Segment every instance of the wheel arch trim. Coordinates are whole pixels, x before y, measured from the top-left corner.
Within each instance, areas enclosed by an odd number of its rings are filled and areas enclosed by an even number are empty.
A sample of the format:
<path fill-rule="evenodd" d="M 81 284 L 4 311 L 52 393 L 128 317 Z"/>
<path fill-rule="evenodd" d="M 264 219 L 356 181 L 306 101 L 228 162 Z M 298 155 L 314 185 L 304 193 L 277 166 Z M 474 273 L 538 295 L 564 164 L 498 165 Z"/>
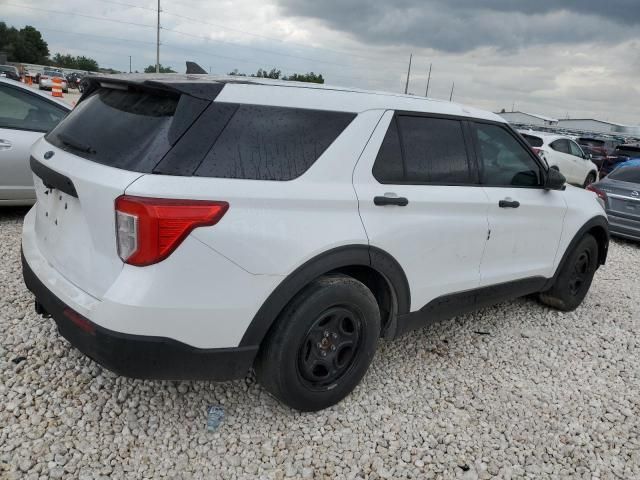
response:
<path fill-rule="evenodd" d="M 593 232 L 595 238 L 598 244 L 598 265 L 604 265 L 608 254 L 609 238 L 609 223 L 605 216 L 599 215 L 592 218 L 583 225 L 575 234 L 565 250 L 552 278 L 549 279 L 543 289 L 545 291 L 551 288 L 555 282 L 559 274 L 566 262 L 568 257 L 579 241 L 583 238 L 585 234 Z"/>
<path fill-rule="evenodd" d="M 335 269 L 353 266 L 359 266 L 370 267 L 385 278 L 390 288 L 394 291 L 397 303 L 397 314 L 405 314 L 409 312 L 410 304 L 410 287 L 404 271 L 398 262 L 388 253 L 380 249 L 366 245 L 348 245 L 335 248 L 324 252 L 307 261 L 292 272 L 276 287 L 254 316 L 240 342 L 239 346 L 260 345 L 278 316 L 291 299 L 313 280 Z"/>

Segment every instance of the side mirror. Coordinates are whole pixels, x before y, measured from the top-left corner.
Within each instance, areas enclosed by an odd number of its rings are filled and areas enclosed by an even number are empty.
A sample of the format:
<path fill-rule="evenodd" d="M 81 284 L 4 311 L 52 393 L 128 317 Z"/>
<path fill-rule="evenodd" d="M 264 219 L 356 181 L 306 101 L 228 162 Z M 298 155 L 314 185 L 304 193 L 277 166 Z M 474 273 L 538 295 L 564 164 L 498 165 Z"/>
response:
<path fill-rule="evenodd" d="M 545 180 L 544 188 L 547 190 L 565 190 L 566 186 L 566 179 L 564 175 L 558 170 L 554 168 L 550 168 L 547 172 Z"/>

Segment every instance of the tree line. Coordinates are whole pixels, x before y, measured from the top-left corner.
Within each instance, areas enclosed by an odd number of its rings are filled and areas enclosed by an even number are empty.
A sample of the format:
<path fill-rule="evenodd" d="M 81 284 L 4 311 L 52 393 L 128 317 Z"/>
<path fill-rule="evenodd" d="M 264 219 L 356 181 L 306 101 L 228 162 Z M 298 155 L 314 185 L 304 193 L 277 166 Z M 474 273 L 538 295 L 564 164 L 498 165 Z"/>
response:
<path fill-rule="evenodd" d="M 42 34 L 34 27 L 28 25 L 18 30 L 14 27 L 10 27 L 4 22 L 0 22 L 0 52 L 6 52 L 8 61 L 33 64 L 50 65 L 65 68 L 87 71 L 99 71 L 99 65 L 96 60 L 85 56 L 75 56 L 68 54 L 56 53 L 51 57 L 47 43 L 43 38 Z M 322 74 L 317 74 L 313 72 L 283 76 L 281 70 L 273 68 L 270 70 L 259 68 L 256 73 L 248 74 L 242 73 L 235 69 L 227 75 L 275 79 L 323 84 L 325 80 Z M 177 73 L 171 67 L 160 65 L 160 73 Z M 150 65 L 144 69 L 144 73 L 156 73 L 155 65 Z M 110 73 L 118 73 L 117 71 L 109 69 Z"/>
<path fill-rule="evenodd" d="M 18 30 L 17 28 L 7 26 L 6 22 L 0 22 L 0 51 L 6 53 L 8 61 L 24 63 L 58 66 L 58 67 L 75 69 L 89 71 L 97 71 L 99 67 L 98 62 L 94 59 L 83 56 L 74 56 L 66 54 L 57 53 L 51 57 L 47 43 L 43 38 L 41 32 L 32 26 L 28 25 Z"/>
<path fill-rule="evenodd" d="M 261 68 L 254 74 L 248 75 L 244 73 L 240 73 L 237 68 L 227 74 L 231 76 L 247 76 L 259 78 L 279 79 L 283 80 L 304 82 L 313 83 L 324 84 L 324 79 L 322 74 L 316 74 L 312 72 L 301 74 L 295 73 L 288 76 L 282 76 L 281 70 L 273 68 L 269 71 Z"/>

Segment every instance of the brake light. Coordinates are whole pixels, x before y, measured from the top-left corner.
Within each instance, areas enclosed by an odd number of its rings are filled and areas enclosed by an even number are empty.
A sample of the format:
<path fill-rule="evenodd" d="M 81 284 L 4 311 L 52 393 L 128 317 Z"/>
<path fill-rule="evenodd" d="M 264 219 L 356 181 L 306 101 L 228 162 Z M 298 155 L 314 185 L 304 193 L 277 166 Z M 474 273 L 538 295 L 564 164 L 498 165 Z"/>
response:
<path fill-rule="evenodd" d="M 607 193 L 602 190 L 596 187 L 592 184 L 591 184 L 586 187 L 586 190 L 592 191 L 596 194 L 598 198 L 606 202 L 607 200 Z"/>
<path fill-rule="evenodd" d="M 227 202 L 213 201 L 161 199 L 123 195 L 117 198 L 115 203 L 117 244 L 118 254 L 125 263 L 137 266 L 145 266 L 157 263 L 167 258 L 195 228 L 203 226 L 212 226 L 218 223 L 230 206 Z"/>

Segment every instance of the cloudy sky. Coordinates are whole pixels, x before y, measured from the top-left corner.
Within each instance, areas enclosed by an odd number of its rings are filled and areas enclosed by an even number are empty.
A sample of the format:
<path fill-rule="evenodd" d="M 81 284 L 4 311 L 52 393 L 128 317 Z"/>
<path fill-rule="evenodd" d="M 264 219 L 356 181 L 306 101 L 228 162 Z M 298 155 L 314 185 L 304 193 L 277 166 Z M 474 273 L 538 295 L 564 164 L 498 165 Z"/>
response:
<path fill-rule="evenodd" d="M 491 110 L 514 109 L 564 118 L 594 117 L 629 124 L 640 124 L 640 0 L 193 0 L 162 0 L 161 63 L 184 72 L 184 60 L 194 60 L 213 73 L 226 73 L 234 69 L 250 73 L 260 68 L 279 68 L 285 73 L 313 71 L 323 73 L 327 83 L 398 92 L 404 90 L 409 53 L 414 58 L 409 92 L 424 96 L 429 65 L 433 64 L 429 97 L 448 99 L 454 81 L 454 100 Z M 0 19 L 19 28 L 29 23 L 42 31 L 51 51 L 91 56 L 103 66 L 129 71 L 129 54 L 135 71 L 155 62 L 156 0 L 65 0 L 58 2 L 39 0 L 0 0 Z"/>

